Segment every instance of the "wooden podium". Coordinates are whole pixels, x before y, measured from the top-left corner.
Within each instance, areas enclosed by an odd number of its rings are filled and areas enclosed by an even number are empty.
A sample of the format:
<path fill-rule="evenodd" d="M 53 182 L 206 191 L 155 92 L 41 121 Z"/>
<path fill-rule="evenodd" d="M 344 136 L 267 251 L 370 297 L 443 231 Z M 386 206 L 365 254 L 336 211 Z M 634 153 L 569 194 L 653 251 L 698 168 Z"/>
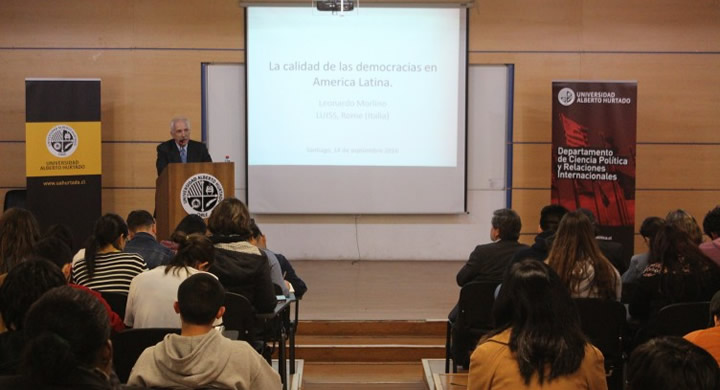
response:
<path fill-rule="evenodd" d="M 234 197 L 234 163 L 230 162 L 222 163 L 174 163 L 168 164 L 156 181 L 155 209 L 156 213 L 157 235 L 159 240 L 167 240 L 180 221 L 191 212 L 201 215 L 205 219 L 209 216 L 210 212 L 222 198 Z"/>

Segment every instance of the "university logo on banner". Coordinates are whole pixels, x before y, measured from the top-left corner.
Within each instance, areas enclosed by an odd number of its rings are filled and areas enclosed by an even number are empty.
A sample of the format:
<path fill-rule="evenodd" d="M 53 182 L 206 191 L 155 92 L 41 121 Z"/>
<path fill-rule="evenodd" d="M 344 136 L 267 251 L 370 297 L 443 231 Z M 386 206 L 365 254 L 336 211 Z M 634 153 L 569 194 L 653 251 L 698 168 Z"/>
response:
<path fill-rule="evenodd" d="M 196 214 L 203 218 L 208 218 L 218 203 L 224 199 L 224 190 L 222 185 L 216 177 L 208 174 L 196 174 L 187 179 L 183 185 L 181 191 L 181 203 L 185 211 L 189 214 Z"/>
<path fill-rule="evenodd" d="M 561 205 L 571 210 L 582 208 L 591 210 L 596 217 L 602 238 L 622 243 L 628 259 L 632 253 L 634 240 L 635 182 L 637 82 L 569 82 L 553 82 L 553 105 L 552 198 L 552 203 Z"/>

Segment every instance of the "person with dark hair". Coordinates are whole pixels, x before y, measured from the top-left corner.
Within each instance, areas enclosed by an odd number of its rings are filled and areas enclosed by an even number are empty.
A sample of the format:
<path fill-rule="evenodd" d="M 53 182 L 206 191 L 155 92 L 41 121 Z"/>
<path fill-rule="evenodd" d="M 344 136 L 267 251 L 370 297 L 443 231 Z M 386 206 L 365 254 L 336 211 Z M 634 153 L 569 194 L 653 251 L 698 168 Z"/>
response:
<path fill-rule="evenodd" d="M 622 281 L 626 284 L 635 283 L 640 277 L 642 273 L 649 264 L 649 252 L 634 255 L 631 259 L 629 267 L 622 275 Z M 663 226 L 665 222 L 662 218 L 652 216 L 645 219 L 642 224 L 639 231 L 648 249 L 652 246 L 652 241 L 659 230 Z"/>
<path fill-rule="evenodd" d="M 258 313 L 269 313 L 274 310 L 276 303 L 276 296 L 270 274 L 270 268 L 266 255 L 248 241 L 251 237 L 249 212 L 244 204 L 236 198 L 224 198 L 213 210 L 208 221 L 208 226 L 212 240 L 215 245 L 215 260 L 209 271 L 217 276 L 220 281 L 229 291 L 243 295 L 251 302 Z"/>
<path fill-rule="evenodd" d="M 649 263 L 638 281 L 638 285 L 633 295 L 627 297 L 630 313 L 636 320 L 645 321 L 651 319 L 662 307 L 673 303 L 707 301 L 720 289 L 720 271 L 715 263 L 704 255 L 698 247 L 696 242 L 678 224 L 667 222 L 658 232 L 652 242 L 649 257 Z"/>
<path fill-rule="evenodd" d="M 251 236 L 248 241 L 259 249 L 267 257 L 271 275 L 271 279 L 276 289 L 280 289 L 280 290 L 284 296 L 290 296 L 290 291 L 288 285 L 284 279 L 280 264 L 275 253 L 267 249 L 266 244 L 266 239 L 253 218 L 251 217 L 249 227 L 250 225 Z"/>
<path fill-rule="evenodd" d="M 546 265 L 536 260 L 528 259 L 512 265 L 503 283 L 503 287 L 493 309 L 496 328 L 482 338 L 471 357 L 467 388 L 471 390 L 488 389 L 607 389 L 603 356 L 601 352 L 587 341 L 581 329 L 579 316 L 567 289 L 556 273 Z"/>
<path fill-rule="evenodd" d="M 0 388 L 7 389 L 60 390 L 62 389 L 112 390 L 130 387 L 120 386 L 112 368 L 112 346 L 109 339 L 110 333 L 106 311 L 97 299 L 86 293 L 67 286 L 51 289 L 34 303 L 27 314 L 25 332 L 27 340 L 19 372 L 21 376 L 0 377 Z"/>
<path fill-rule="evenodd" d="M 457 284 L 461 287 L 471 281 L 495 281 L 499 283 L 503 279 L 503 274 L 514 254 L 527 246 L 518 242 L 521 226 L 521 219 L 515 211 L 510 209 L 500 209 L 494 211 L 491 221 L 490 238 L 493 243 L 479 245 L 473 250 L 467 262 L 458 273 L 456 278 Z"/>
<path fill-rule="evenodd" d="M 54 224 L 47 228 L 45 233 L 44 238 L 48 238 L 52 237 L 58 239 L 67 245 L 73 255 L 76 253 L 75 239 L 72 231 L 67 225 L 63 224 Z"/>
<path fill-rule="evenodd" d="M 25 209 L 19 208 L 10 208 L 4 212 L 0 218 L 0 274 L 6 274 L 10 269 L 30 255 L 34 244 L 40 237 L 39 224 L 31 212 Z"/>
<path fill-rule="evenodd" d="M 72 255 L 70 250 L 64 242 L 57 238 L 52 236 L 39 240 L 33 247 L 33 251 L 34 255 L 50 261 L 56 265 L 61 271 L 68 282 L 70 282 L 71 277 L 72 259 Z M 70 283 L 71 287 L 85 291 L 99 299 L 108 312 L 111 327 L 115 332 L 119 332 L 125 329 L 122 319 L 113 310 L 101 294 L 86 287 L 79 285 Z"/>
<path fill-rule="evenodd" d="M 576 211 L 583 213 L 590 220 L 593 227 L 593 235 L 599 248 L 602 253 L 618 271 L 621 274 L 625 272 L 629 266 L 630 254 L 626 255 L 622 244 L 600 236 L 598 236 L 599 230 L 595 216 L 591 210 L 583 208 L 578 208 Z"/>
<path fill-rule="evenodd" d="M 262 357 L 247 342 L 229 340 L 213 327 L 213 323 L 225 313 L 224 301 L 225 290 L 216 278 L 206 273 L 199 273 L 188 278 L 179 285 L 174 309 L 180 316 L 182 322 L 181 335 L 169 334 L 157 345 L 147 348 L 138 359 L 130 374 L 128 384 L 151 387 L 172 388 L 216 388 L 246 390 L 255 389 L 278 389 L 282 386 L 278 375 Z"/>
<path fill-rule="evenodd" d="M 557 231 L 549 254 L 546 263 L 559 275 L 560 279 L 574 298 L 597 298 L 613 300 L 620 300 L 622 287 L 621 276 L 600 250 L 594 236 L 594 226 L 588 217 L 579 210 L 566 213 L 561 221 Z"/>
<path fill-rule="evenodd" d="M 158 266 L 167 264 L 174 253 L 169 249 L 159 243 L 156 238 L 157 232 L 155 219 L 147 210 L 134 210 L 129 213 L 127 220 L 130 239 L 123 250 L 126 253 L 135 253 L 140 255 L 146 263 L 150 270 Z"/>
<path fill-rule="evenodd" d="M 710 241 L 701 243 L 699 247 L 703 253 L 717 264 L 720 265 L 720 206 L 716 206 L 705 215 L 703 222 L 703 228 L 704 232 L 710 239 Z"/>
<path fill-rule="evenodd" d="M 720 390 L 720 371 L 716 361 L 703 349 L 679 337 L 660 337 L 652 339 L 634 349 L 630 357 L 627 368 L 627 390 Z"/>
<path fill-rule="evenodd" d="M 31 305 L 47 291 L 55 287 L 66 285 L 66 280 L 61 271 L 53 264 L 47 260 L 31 258 L 17 265 L 11 269 L 0 289 L 0 311 L 5 325 L 8 331 L 0 334 L 0 375 L 8 375 L 15 374 L 25 341 L 23 334 L 25 322 L 25 316 Z"/>
<path fill-rule="evenodd" d="M 499 209 L 494 211 L 491 221 L 490 238 L 493 242 L 476 246 L 465 265 L 461 268 L 456 277 L 457 284 L 461 287 L 468 283 L 475 281 L 495 282 L 500 284 L 514 254 L 518 251 L 528 247 L 518 242 L 521 226 L 521 219 L 515 211 L 510 209 Z M 467 332 L 458 331 L 457 327 L 453 327 L 452 334 L 453 357 L 456 364 L 467 367 L 469 363 L 467 353 L 475 341 Z M 455 306 L 448 315 L 449 320 L 455 325 L 458 313 L 458 305 Z"/>
<path fill-rule="evenodd" d="M 712 355 L 720 366 L 720 290 L 713 295 L 713 296 L 710 302 L 709 310 L 711 325 L 709 328 L 694 331 L 684 336 L 685 339 L 702 348 Z"/>
<path fill-rule="evenodd" d="M 547 258 L 555 233 L 562 218 L 568 211 L 566 208 L 560 205 L 548 205 L 543 207 L 540 214 L 539 228 L 539 234 L 536 235 L 534 244 L 528 248 L 518 250 L 514 255 L 511 261 L 511 264 L 522 260 L 530 258 L 543 261 Z"/>
<path fill-rule="evenodd" d="M 281 274 L 285 281 L 289 284 L 288 289 L 295 294 L 296 299 L 301 299 L 308 289 L 306 283 L 299 277 L 287 258 L 283 255 L 272 251 L 267 248 L 267 238 L 260 230 L 256 223 L 255 225 L 254 219 L 251 219 L 251 229 L 253 236 L 251 239 L 251 243 L 261 249 L 269 257 L 274 256 L 280 267 Z"/>
<path fill-rule="evenodd" d="M 82 285 L 99 292 L 114 292 L 128 294 L 130 283 L 133 278 L 148 268 L 141 255 L 130 253 L 123 253 L 122 251 L 127 241 L 128 229 L 123 219 L 115 214 L 105 214 L 95 223 L 94 230 L 84 254 L 84 258 L 77 261 L 73 266 L 71 280 L 76 284 Z"/>
<path fill-rule="evenodd" d="M 197 233 L 205 235 L 207 234 L 207 226 L 204 220 L 199 216 L 195 214 L 189 214 L 181 220 L 170 237 L 170 240 L 163 240 L 159 243 L 174 252 L 175 254 L 179 248 L 179 244 L 184 241 L 187 236 Z"/>
<path fill-rule="evenodd" d="M 209 238 L 201 234 L 190 234 L 180 245 L 178 252 L 171 260 L 169 264 L 157 267 L 152 270 L 137 275 L 131 282 L 125 314 L 125 324 L 130 327 L 137 328 L 179 328 L 181 324 L 180 318 L 173 308 L 179 285 L 190 276 L 208 269 L 214 260 L 214 247 Z"/>

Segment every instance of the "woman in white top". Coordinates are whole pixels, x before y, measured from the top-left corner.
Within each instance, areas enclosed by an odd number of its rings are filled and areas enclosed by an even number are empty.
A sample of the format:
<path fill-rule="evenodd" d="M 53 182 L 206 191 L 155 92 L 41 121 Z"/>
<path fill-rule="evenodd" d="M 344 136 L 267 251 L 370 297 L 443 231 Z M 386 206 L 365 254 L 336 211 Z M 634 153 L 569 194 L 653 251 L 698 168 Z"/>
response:
<path fill-rule="evenodd" d="M 594 227 L 589 218 L 580 211 L 566 213 L 560 222 L 547 259 L 547 264 L 557 272 L 573 298 L 599 298 L 619 301 L 621 297 L 622 282 L 620 274 L 599 249 L 594 236 Z"/>
<path fill-rule="evenodd" d="M 139 328 L 180 328 L 181 324 L 180 317 L 174 310 L 173 305 L 177 298 L 177 293 L 179 285 L 190 276 L 203 271 L 210 267 L 214 259 L 214 245 L 204 234 L 191 234 L 181 241 L 177 253 L 166 266 L 160 266 L 136 276 L 131 282 L 124 322 L 128 327 Z"/>

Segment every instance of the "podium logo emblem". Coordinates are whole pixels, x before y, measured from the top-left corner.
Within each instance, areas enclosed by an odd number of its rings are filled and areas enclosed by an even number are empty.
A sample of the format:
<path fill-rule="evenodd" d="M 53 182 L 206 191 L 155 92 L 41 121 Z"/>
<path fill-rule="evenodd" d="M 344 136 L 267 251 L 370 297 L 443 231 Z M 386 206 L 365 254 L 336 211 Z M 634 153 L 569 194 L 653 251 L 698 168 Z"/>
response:
<path fill-rule="evenodd" d="M 558 94 L 558 102 L 564 106 L 569 106 L 575 102 L 576 98 L 575 92 L 570 88 L 565 87 L 561 89 Z"/>
<path fill-rule="evenodd" d="M 71 156 L 76 151 L 78 144 L 78 137 L 76 132 L 70 126 L 64 125 L 58 125 L 49 130 L 46 138 L 46 142 L 49 152 L 56 157 L 63 158 Z"/>
<path fill-rule="evenodd" d="M 181 189 L 181 203 L 185 211 L 189 214 L 196 214 L 203 218 L 208 218 L 210 214 L 220 201 L 224 200 L 224 190 L 219 180 L 212 175 L 200 173 L 193 176 L 186 180 Z"/>

